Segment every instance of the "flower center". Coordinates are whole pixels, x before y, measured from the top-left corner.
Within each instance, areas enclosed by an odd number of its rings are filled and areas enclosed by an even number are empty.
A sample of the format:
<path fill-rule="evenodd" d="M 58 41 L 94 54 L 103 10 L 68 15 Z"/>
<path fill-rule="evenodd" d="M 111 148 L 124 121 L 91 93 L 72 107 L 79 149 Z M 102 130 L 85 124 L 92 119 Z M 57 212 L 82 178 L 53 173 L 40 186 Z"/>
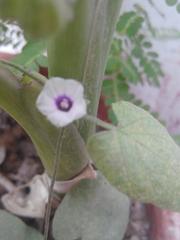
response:
<path fill-rule="evenodd" d="M 65 95 L 57 97 L 56 101 L 55 102 L 58 109 L 62 111 L 67 112 L 72 108 L 73 102 L 68 96 Z"/>

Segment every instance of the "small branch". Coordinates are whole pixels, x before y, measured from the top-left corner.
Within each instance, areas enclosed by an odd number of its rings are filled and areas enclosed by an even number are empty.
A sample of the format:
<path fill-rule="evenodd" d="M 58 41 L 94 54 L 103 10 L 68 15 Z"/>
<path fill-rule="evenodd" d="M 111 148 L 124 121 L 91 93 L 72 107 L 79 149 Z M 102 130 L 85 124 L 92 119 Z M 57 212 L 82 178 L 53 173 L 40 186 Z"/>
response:
<path fill-rule="evenodd" d="M 14 68 L 30 77 L 31 78 L 37 81 L 42 85 L 44 85 L 47 80 L 47 78 L 40 74 L 36 72 L 33 72 L 26 70 L 22 67 L 18 65 L 8 61 L 4 60 L 0 60 L 0 64 Z"/>
<path fill-rule="evenodd" d="M 102 127 L 103 128 L 110 130 L 115 130 L 116 127 L 113 125 L 109 123 L 105 122 L 102 120 L 90 115 L 86 115 L 85 118 L 91 122 L 95 123 L 97 125 Z"/>

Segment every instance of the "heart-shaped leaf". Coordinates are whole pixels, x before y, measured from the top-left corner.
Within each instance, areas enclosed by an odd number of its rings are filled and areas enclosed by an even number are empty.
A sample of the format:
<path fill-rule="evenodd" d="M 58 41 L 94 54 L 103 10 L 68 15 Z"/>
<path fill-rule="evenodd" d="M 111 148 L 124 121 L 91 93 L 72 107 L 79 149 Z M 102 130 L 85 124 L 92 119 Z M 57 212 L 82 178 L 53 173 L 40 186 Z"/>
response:
<path fill-rule="evenodd" d="M 123 238 L 127 225 L 129 217 L 129 201 L 127 197 L 118 191 L 108 183 L 106 179 L 99 173 L 97 180 L 84 180 L 70 192 L 66 196 L 63 200 L 56 212 L 54 219 L 53 226 L 53 233 L 56 240 L 120 240 Z"/>
<path fill-rule="evenodd" d="M 128 102 L 120 102 L 113 104 L 113 109 L 119 123 L 115 130 L 98 133 L 89 139 L 88 146 L 89 151 L 96 165 L 104 174 L 108 178 L 110 182 L 133 198 L 138 199 L 144 202 L 150 202 L 164 208 L 169 208 L 173 210 L 180 210 L 180 149 L 170 136 L 165 128 L 154 118 L 147 112 Z"/>
<path fill-rule="evenodd" d="M 6 212 L 7 211 L 0 210 L 0 239 L 5 240 L 43 240 L 43 237 L 39 232 L 32 228 L 27 226 L 18 218 Z"/>

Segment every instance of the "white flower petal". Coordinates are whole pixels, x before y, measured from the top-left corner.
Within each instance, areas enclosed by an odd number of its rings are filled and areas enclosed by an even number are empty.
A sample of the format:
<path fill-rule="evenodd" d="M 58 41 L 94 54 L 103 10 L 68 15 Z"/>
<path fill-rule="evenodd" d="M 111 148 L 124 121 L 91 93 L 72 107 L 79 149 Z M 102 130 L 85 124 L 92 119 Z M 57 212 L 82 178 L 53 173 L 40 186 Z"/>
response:
<path fill-rule="evenodd" d="M 73 121 L 82 117 L 86 114 L 86 110 L 87 106 L 86 101 L 84 98 L 84 91 L 83 87 L 80 82 L 77 81 L 72 79 L 65 79 L 57 77 L 53 77 L 47 81 L 41 92 L 38 97 L 36 103 L 36 105 L 39 111 L 44 115 L 45 115 L 48 120 L 57 127 L 63 127 L 67 125 Z M 73 103 L 71 109 L 70 107 L 68 111 L 61 108 L 61 106 L 57 106 L 57 98 L 60 98 L 64 96 L 70 99 Z"/>
<path fill-rule="evenodd" d="M 81 104 L 76 103 L 73 108 L 71 112 L 71 116 L 72 115 L 74 119 L 78 119 L 84 116 L 85 114 L 86 116 L 87 108 L 85 101 L 84 103 L 79 103 Z"/>
<path fill-rule="evenodd" d="M 66 92 L 65 91 L 65 86 L 66 88 L 65 80 L 62 78 L 57 77 L 53 77 L 48 80 L 44 86 L 44 89 L 43 89 L 49 97 L 56 97 L 58 94 Z"/>
<path fill-rule="evenodd" d="M 81 98 L 82 98 L 84 94 L 84 90 L 83 87 L 80 82 L 76 81 L 72 79 L 65 80 L 66 82 L 65 89 L 65 93 L 67 93 L 69 95 L 74 96 L 72 97 L 77 98 L 79 96 Z"/>
<path fill-rule="evenodd" d="M 69 114 L 64 115 L 66 114 L 62 114 L 62 112 L 57 111 L 53 113 L 52 113 L 47 116 L 47 118 L 51 123 L 57 127 L 63 127 L 67 125 L 72 122 L 72 120 L 71 116 L 67 115 Z"/>
<path fill-rule="evenodd" d="M 36 103 L 36 105 L 40 112 L 42 112 L 44 114 L 48 114 L 48 113 L 56 111 L 57 109 L 56 105 L 54 104 L 54 100 L 48 96 L 46 95 L 42 92 L 41 93 L 38 97 Z"/>

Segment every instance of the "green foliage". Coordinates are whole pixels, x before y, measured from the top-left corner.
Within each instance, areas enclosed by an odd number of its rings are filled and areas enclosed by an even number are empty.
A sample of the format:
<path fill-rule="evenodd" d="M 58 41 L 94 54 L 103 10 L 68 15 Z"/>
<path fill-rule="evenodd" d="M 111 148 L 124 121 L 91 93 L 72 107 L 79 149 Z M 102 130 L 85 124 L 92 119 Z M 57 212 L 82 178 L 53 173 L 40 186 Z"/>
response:
<path fill-rule="evenodd" d="M 125 35 L 129 37 L 130 38 L 137 34 L 142 25 L 143 21 L 143 19 L 142 17 L 137 15 L 136 12 L 132 11 L 131 12 L 127 12 L 122 15 L 119 20 L 117 24 L 117 32 L 121 34 L 121 35 Z"/>
<path fill-rule="evenodd" d="M 4 70 L 0 69 L 0 104 L 3 109 L 9 113 L 12 117 L 16 119 L 21 126 L 25 129 L 31 138 L 43 163 L 45 168 L 49 175 L 52 175 L 53 167 L 53 162 L 54 156 L 56 149 L 56 143 L 58 136 L 58 132 L 56 128 L 43 117 L 35 107 L 35 103 L 38 95 L 41 89 L 40 83 L 33 82 L 28 85 L 20 85 L 16 77 L 9 72 Z M 70 178 L 80 172 L 86 165 L 88 160 L 83 154 L 79 142 L 81 138 L 77 132 L 74 133 L 72 126 L 65 130 L 65 134 L 67 135 L 68 139 L 68 152 L 64 153 L 61 153 L 61 171 L 57 174 L 57 178 L 65 180 Z M 66 142 L 64 142 L 62 147 L 66 147 Z M 76 161 L 70 155 L 73 154 Z"/>
<path fill-rule="evenodd" d="M 119 11 L 122 0 L 99 0 L 101 1 L 93 0 L 92 1 L 86 0 L 78 0 L 76 4 L 74 20 L 69 24 L 64 32 L 59 31 L 49 43 L 48 48 L 49 70 L 50 76 L 61 76 L 65 78 L 71 78 L 79 80 L 83 84 L 86 98 L 89 100 L 88 109 L 88 113 L 95 116 L 96 115 L 100 96 L 105 65 L 107 60 L 107 56 L 112 36 L 113 36 L 115 24 L 119 15 Z M 82 119 L 79 124 L 81 125 L 80 132 L 85 141 L 86 141 L 88 137 L 95 129 L 95 125 Z M 69 149 L 67 149 L 68 153 Z"/>
<path fill-rule="evenodd" d="M 151 85 L 152 84 L 158 85 L 159 83 L 158 78 L 163 75 L 160 65 L 158 61 L 158 57 L 157 53 L 152 50 L 152 43 L 147 39 L 143 33 L 143 24 L 145 24 L 145 18 L 141 16 L 135 11 L 130 11 L 132 12 L 127 12 L 122 15 L 117 23 L 116 34 L 111 50 L 109 59 L 108 66 L 110 66 L 112 60 L 116 59 L 116 66 L 118 66 L 117 62 L 119 62 L 119 66 L 118 69 L 111 69 L 107 67 L 107 74 L 114 73 L 115 70 L 122 75 L 122 78 L 125 78 L 129 82 L 136 84 L 142 79 L 142 75 L 144 75 Z"/>
<path fill-rule="evenodd" d="M 50 67 L 50 74 L 54 76 L 61 76 L 67 78 L 73 78 L 82 81 L 84 85 L 87 98 L 92 102 L 89 105 L 89 112 L 95 115 L 98 104 L 104 67 L 110 42 L 113 34 L 114 27 L 119 11 L 121 0 L 111 1 L 112 0 L 100 1 L 96 4 L 96 0 L 91 1 L 77 0 L 74 6 L 74 19 L 66 27 L 63 32 L 60 30 L 54 37 L 49 40 L 48 51 L 48 59 Z M 42 86 L 35 82 L 31 84 L 22 85 L 18 82 L 17 78 L 8 71 L 0 69 L 0 104 L 2 108 L 15 118 L 18 123 L 25 129 L 30 136 L 34 144 L 49 175 L 52 175 L 53 166 L 53 162 L 58 134 L 57 129 L 48 122 L 38 111 L 35 106 L 35 102 Z M 82 138 L 76 128 L 68 126 L 65 131 L 63 145 L 61 155 L 61 167 L 57 174 L 57 180 L 64 180 L 69 179 L 81 172 L 87 164 L 88 160 L 86 156 L 82 153 Z M 30 43 L 25 48 L 22 54 L 14 60 L 21 64 L 29 66 L 37 57 L 41 56 L 43 45 L 39 42 L 34 43 Z M 85 141 L 94 129 L 94 125 L 81 120 L 81 133 Z"/>
<path fill-rule="evenodd" d="M 165 0 L 166 4 L 171 7 L 171 6 L 175 6 L 178 13 L 180 13 L 180 2 L 177 0 Z"/>
<path fill-rule="evenodd" d="M 143 83 L 144 79 L 150 84 L 157 86 L 159 85 L 159 77 L 163 76 L 160 64 L 158 60 L 158 54 L 153 50 L 153 46 L 151 42 L 143 33 L 143 26 L 146 25 L 150 31 L 153 31 L 151 25 L 145 12 L 138 6 L 136 6 L 137 11 L 126 12 L 121 16 L 117 24 L 115 37 L 112 43 L 110 52 L 106 68 L 106 76 L 103 85 L 103 92 L 106 97 L 106 101 L 107 105 L 111 105 L 112 103 L 117 101 L 121 99 L 131 101 L 138 104 L 139 102 L 142 107 L 144 107 L 142 103 L 136 100 L 134 96 L 129 92 L 129 84 Z M 110 107 L 109 114 L 109 118 L 115 122 L 115 118 Z M 147 110 L 147 105 L 145 107 Z"/>
<path fill-rule="evenodd" d="M 74 187 L 72 191 L 67 194 L 58 208 L 55 215 L 53 222 L 53 234 L 56 240 L 78 239 L 85 240 L 122 240 L 128 223 L 129 217 L 129 201 L 127 197 L 118 191 L 108 183 L 106 179 L 99 173 L 97 179 L 93 180 L 83 180 L 78 186 Z"/>
<path fill-rule="evenodd" d="M 169 6 L 173 6 L 177 4 L 178 0 L 165 0 L 165 1 Z"/>
<path fill-rule="evenodd" d="M 105 102 L 107 106 L 111 106 L 110 107 L 108 110 L 108 116 L 112 123 L 117 124 L 117 120 L 111 107 L 112 104 L 118 101 L 123 100 L 129 101 L 142 108 L 151 112 L 150 106 L 144 103 L 140 100 L 136 99 L 134 95 L 130 92 L 128 83 L 125 81 L 121 79 L 116 80 L 118 81 L 110 80 L 105 80 L 103 84 L 103 94 L 105 97 Z M 157 118 L 159 117 L 158 114 L 158 113 L 153 112 L 152 115 Z"/>
<path fill-rule="evenodd" d="M 43 240 L 43 236 L 38 232 L 34 229 L 27 226 L 19 219 L 16 217 L 6 212 L 7 211 L 0 210 L 0 239 L 5 240 Z"/>
<path fill-rule="evenodd" d="M 12 62 L 22 66 L 31 70 L 39 71 L 39 66 L 47 66 L 47 56 L 46 58 L 43 54 L 45 53 L 47 47 L 45 41 L 37 41 L 31 40 L 26 44 L 22 50 L 21 54 L 18 55 L 14 58 L 13 58 Z"/>
<path fill-rule="evenodd" d="M 115 186 L 132 197 L 142 201 L 155 203 L 159 206 L 176 210 L 180 209 L 179 177 L 180 167 L 179 161 L 180 151 L 167 132 L 157 121 L 146 112 L 126 102 L 113 104 L 113 116 L 118 125 L 114 130 L 101 132 L 89 137 L 94 132 L 94 126 L 83 120 L 78 122 L 79 132 L 74 125 L 66 127 L 63 140 L 62 151 L 58 157 L 61 161 L 57 174 L 57 180 L 63 180 L 70 179 L 79 174 L 89 162 L 84 151 L 84 142 L 89 138 L 87 146 L 90 153 L 97 166 Z M 90 102 L 88 110 L 91 115 L 95 115 L 100 94 L 103 72 L 109 45 L 113 32 L 114 23 L 119 12 L 121 0 L 76 0 L 74 7 L 73 20 L 62 30 L 56 22 L 55 10 L 53 7 L 53 19 L 49 21 L 52 13 L 51 2 L 45 1 L 42 9 L 38 7 L 39 1 L 33 0 L 28 14 L 32 14 L 32 6 L 37 7 L 33 21 L 26 20 L 24 12 L 22 18 L 16 10 L 16 4 L 21 3 L 25 7 L 23 0 L 13 1 L 7 0 L 0 11 L 8 14 L 3 17 L 12 15 L 17 18 L 28 33 L 34 37 L 41 37 L 54 33 L 53 37 L 48 40 L 48 56 L 50 75 L 77 79 L 82 82 L 85 88 L 85 93 Z M 56 239 L 108 240 L 122 239 L 128 222 L 129 204 L 127 197 L 117 191 L 100 175 L 96 180 L 87 180 L 82 182 L 66 195 L 56 213 L 53 223 L 53 232 Z M 136 84 L 142 80 L 142 74 L 146 77 L 150 84 L 158 85 L 158 79 L 162 74 L 157 53 L 152 50 L 152 44 L 142 33 L 144 18 L 134 11 L 123 14 L 118 22 L 116 36 L 112 45 L 106 72 L 107 80 L 104 81 L 103 91 L 107 93 L 108 105 L 123 98 L 132 101 L 136 101 L 129 92 L 128 83 Z M 21 85 L 11 72 L 0 69 L 0 105 L 20 123 L 30 136 L 40 156 L 48 174 L 52 176 L 53 162 L 58 134 L 61 130 L 57 131 L 35 108 L 35 102 L 42 86 L 33 81 L 28 85 Z M 42 54 L 46 48 L 43 42 L 29 42 L 18 57 L 12 61 L 34 70 L 34 62 L 41 64 L 47 64 L 47 59 Z M 6 234 L 8 239 L 16 239 L 16 234 L 21 234 L 21 229 L 15 232 L 19 220 L 15 219 L 12 228 L 13 237 L 3 232 L 5 228 L 2 223 L 2 235 Z M 25 231 L 26 239 L 41 239 L 41 235 Z M 36 20 L 44 26 L 37 25 L 37 29 L 34 30 Z M 17 235 L 17 239 L 23 239 L 24 235 Z M 41 22 L 48 19 L 48 25 Z M 47 7 L 51 7 L 48 15 Z M 3 215 L 3 221 L 7 217 Z M 12 220 L 8 218 L 8 223 Z"/>
<path fill-rule="evenodd" d="M 174 135 L 173 138 L 176 143 L 180 146 L 180 135 Z"/>
<path fill-rule="evenodd" d="M 180 4 L 179 2 L 176 6 L 176 9 L 179 14 L 180 12 Z"/>
<path fill-rule="evenodd" d="M 180 163 L 179 159 L 180 155 L 180 149 L 169 135 L 166 129 L 146 111 L 137 107 L 130 103 L 121 101 L 123 102 L 113 104 L 113 110 L 118 121 L 118 125 L 114 130 L 101 132 L 96 134 L 90 138 L 87 146 L 90 153 L 97 166 L 113 185 L 133 198 L 145 202 L 152 203 L 160 207 L 178 211 L 180 210 L 180 191 L 179 193 L 180 183 L 179 179 L 180 173 Z"/>

